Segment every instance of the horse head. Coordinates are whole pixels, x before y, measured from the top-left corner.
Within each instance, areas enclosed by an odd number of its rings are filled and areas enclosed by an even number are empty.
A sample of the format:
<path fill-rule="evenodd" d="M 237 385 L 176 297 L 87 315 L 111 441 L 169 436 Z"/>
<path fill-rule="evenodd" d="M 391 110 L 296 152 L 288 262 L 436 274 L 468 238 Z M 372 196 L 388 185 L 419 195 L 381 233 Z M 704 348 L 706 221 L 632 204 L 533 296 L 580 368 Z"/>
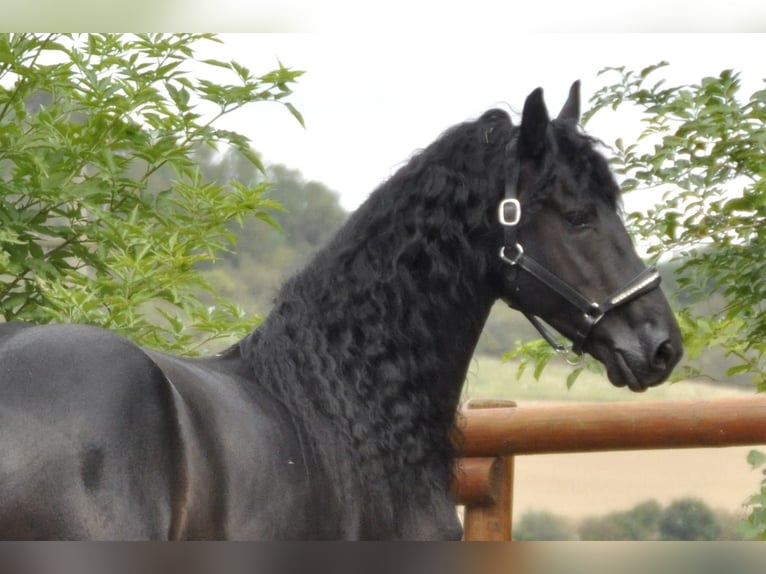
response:
<path fill-rule="evenodd" d="M 504 197 L 500 204 L 497 223 L 504 231 L 499 261 L 502 277 L 501 298 L 525 314 L 557 350 L 564 351 L 540 321 L 542 319 L 572 341 L 571 353 L 587 352 L 603 363 L 612 384 L 640 392 L 665 380 L 682 355 L 681 338 L 677 322 L 659 286 L 660 278 L 656 270 L 644 266 L 626 230 L 620 214 L 619 189 L 604 157 L 596 151 L 597 141 L 578 130 L 580 114 L 579 82 L 575 82 L 559 116 L 551 120 L 539 88 L 529 95 L 524 105 L 520 127 L 515 128 L 508 145 Z"/>

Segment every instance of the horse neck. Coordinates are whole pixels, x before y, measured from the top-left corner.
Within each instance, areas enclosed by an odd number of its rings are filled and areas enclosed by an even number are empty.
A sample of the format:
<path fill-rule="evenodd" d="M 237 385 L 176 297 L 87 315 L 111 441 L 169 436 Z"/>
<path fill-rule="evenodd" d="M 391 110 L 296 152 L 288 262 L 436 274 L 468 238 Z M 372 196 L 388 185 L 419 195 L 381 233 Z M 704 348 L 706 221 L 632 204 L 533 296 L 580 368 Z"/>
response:
<path fill-rule="evenodd" d="M 270 362 L 272 369 L 294 364 L 292 371 L 277 379 L 295 386 L 335 417 L 343 407 L 336 397 L 347 397 L 356 409 L 367 404 L 370 418 L 390 416 L 398 397 L 409 397 L 450 427 L 470 359 L 495 297 L 486 277 L 490 254 L 498 247 L 489 239 L 505 173 L 505 148 L 512 130 L 507 113 L 495 110 L 474 121 L 456 126 L 415 157 L 369 197 L 334 238 L 307 267 L 284 286 L 277 298 L 273 311 L 259 330 L 259 339 L 274 341 L 267 352 L 285 356 Z M 283 388 L 280 394 L 287 396 L 293 389 Z"/>
<path fill-rule="evenodd" d="M 316 377 L 322 374 L 346 393 L 356 394 L 365 401 L 382 402 L 405 391 L 412 396 L 428 397 L 431 406 L 454 413 L 468 365 L 493 300 L 482 282 L 480 271 L 460 260 L 466 254 L 454 252 L 454 245 L 424 241 L 418 232 L 405 232 L 406 222 L 388 219 L 389 232 L 381 234 L 379 225 L 358 216 L 315 261 L 285 286 L 277 300 L 274 311 L 267 321 L 294 341 L 292 353 L 304 355 L 301 361 L 311 363 Z M 337 245 L 341 243 L 359 247 L 351 251 Z M 402 241 L 390 242 L 400 232 Z M 315 382 L 304 381 L 314 388 Z"/>
<path fill-rule="evenodd" d="M 460 393 L 470 360 L 494 299 L 484 278 L 483 254 L 475 252 L 462 228 L 466 221 L 454 222 L 447 215 L 462 212 L 459 207 L 410 200 L 397 203 L 381 188 L 353 215 L 335 239 L 302 271 L 285 285 L 278 296 L 273 311 L 257 333 L 262 349 L 252 352 L 258 371 L 271 371 L 256 376 L 273 380 L 278 388 L 271 390 L 297 406 L 296 392 L 327 416 L 349 421 L 350 434 L 361 426 L 393 428 L 396 435 L 417 435 L 427 431 L 442 438 L 451 431 Z M 388 186 L 407 187 L 395 180 Z M 406 197 L 406 190 L 399 189 L 398 198 Z"/>

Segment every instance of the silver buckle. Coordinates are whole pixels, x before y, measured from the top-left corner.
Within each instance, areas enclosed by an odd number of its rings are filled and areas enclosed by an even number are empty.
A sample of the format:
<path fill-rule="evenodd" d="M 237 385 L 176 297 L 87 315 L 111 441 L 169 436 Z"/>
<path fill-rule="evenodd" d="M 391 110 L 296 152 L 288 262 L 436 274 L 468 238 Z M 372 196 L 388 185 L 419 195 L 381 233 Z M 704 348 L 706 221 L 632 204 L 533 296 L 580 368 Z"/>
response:
<path fill-rule="evenodd" d="M 524 254 L 522 246 L 518 242 L 513 247 L 517 252 L 511 257 L 507 256 L 506 253 L 507 246 L 501 246 L 499 254 L 500 258 L 511 266 L 515 266 Z"/>
<path fill-rule="evenodd" d="M 501 201 L 498 208 L 498 218 L 500 223 L 505 226 L 515 226 L 519 224 L 521 216 L 521 206 L 519 201 L 514 198 L 508 198 Z M 513 206 L 510 210 L 511 215 L 508 218 L 508 206 Z"/>

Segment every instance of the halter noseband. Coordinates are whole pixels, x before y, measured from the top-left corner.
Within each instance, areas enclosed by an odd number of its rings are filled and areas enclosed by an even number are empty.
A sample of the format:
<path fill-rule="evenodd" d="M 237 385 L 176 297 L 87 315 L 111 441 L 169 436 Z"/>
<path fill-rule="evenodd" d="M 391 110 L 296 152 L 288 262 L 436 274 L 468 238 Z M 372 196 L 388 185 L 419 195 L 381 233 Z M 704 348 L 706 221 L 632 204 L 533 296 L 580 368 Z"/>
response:
<path fill-rule="evenodd" d="M 568 349 L 559 343 L 538 317 L 530 314 L 512 304 L 511 306 L 520 310 L 556 352 L 566 356 L 568 362 L 575 364 L 569 357 L 571 352 L 581 358 L 583 347 L 593 329 L 608 312 L 625 304 L 657 288 L 662 280 L 655 267 L 646 268 L 626 284 L 623 288 L 609 296 L 601 303 L 591 300 L 526 254 L 517 239 L 517 233 L 522 214 L 522 209 L 518 196 L 519 164 L 518 158 L 511 157 L 510 167 L 505 188 L 505 197 L 500 203 L 498 209 L 498 220 L 504 228 L 504 244 L 499 251 L 500 258 L 510 266 L 526 271 L 582 312 L 572 339 L 572 347 Z M 508 148 L 514 150 L 516 145 L 512 142 Z"/>

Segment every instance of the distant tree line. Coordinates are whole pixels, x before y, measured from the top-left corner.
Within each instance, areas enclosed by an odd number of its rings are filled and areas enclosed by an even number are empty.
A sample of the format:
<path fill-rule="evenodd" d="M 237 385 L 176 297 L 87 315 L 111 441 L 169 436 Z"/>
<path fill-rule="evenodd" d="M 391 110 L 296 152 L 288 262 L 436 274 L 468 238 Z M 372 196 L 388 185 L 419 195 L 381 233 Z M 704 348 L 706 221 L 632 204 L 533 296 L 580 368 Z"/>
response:
<path fill-rule="evenodd" d="M 234 301 L 249 313 L 263 315 L 269 311 L 274 294 L 284 280 L 304 265 L 319 248 L 328 242 L 347 217 L 347 212 L 340 204 L 338 194 L 320 182 L 306 181 L 299 171 L 283 165 L 268 165 L 263 174 L 241 158 L 235 150 L 230 150 L 219 157 L 207 150 L 201 150 L 198 160 L 203 176 L 209 181 L 224 185 L 239 181 L 251 186 L 264 185 L 266 189 L 264 197 L 272 199 L 281 206 L 270 214 L 271 225 L 265 225 L 256 216 L 246 217 L 241 224 L 231 222 L 229 230 L 237 236 L 237 247 L 224 253 L 214 262 L 209 262 L 202 266 L 203 274 L 210 282 L 218 294 Z"/>
<path fill-rule="evenodd" d="M 587 541 L 697 541 L 742 540 L 741 522 L 742 518 L 724 511 L 714 511 L 704 501 L 694 498 L 681 498 L 664 507 L 655 500 L 645 501 L 626 511 L 611 512 L 603 516 L 586 518 L 579 521 L 571 521 L 548 511 L 530 511 L 523 514 L 514 526 L 514 539 L 524 541 L 582 540 Z"/>

